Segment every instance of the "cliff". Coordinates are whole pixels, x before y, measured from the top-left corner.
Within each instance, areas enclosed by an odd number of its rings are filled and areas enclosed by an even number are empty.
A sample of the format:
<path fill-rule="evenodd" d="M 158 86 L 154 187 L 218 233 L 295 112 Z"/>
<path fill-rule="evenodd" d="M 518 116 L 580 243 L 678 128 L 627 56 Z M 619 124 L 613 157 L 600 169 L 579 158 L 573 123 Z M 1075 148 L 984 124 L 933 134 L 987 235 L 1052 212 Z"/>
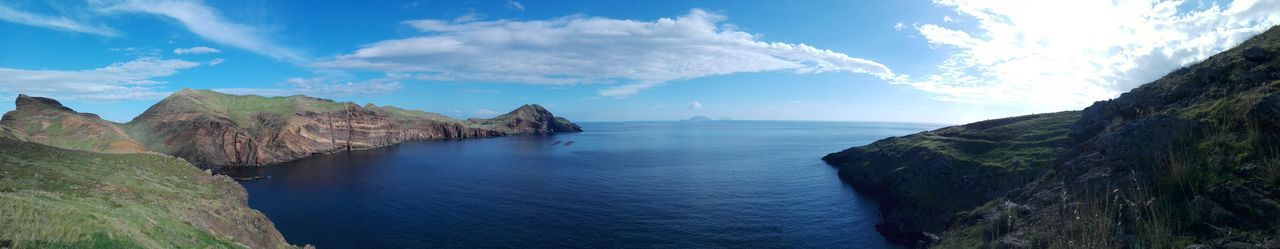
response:
<path fill-rule="evenodd" d="M 556 117 L 540 106 L 528 105 L 493 119 L 466 121 L 456 120 L 436 114 L 390 107 L 379 107 L 371 104 L 363 106 L 304 96 L 268 97 L 223 94 L 215 92 L 184 89 L 164 99 L 125 125 L 127 132 L 143 144 L 150 150 L 183 158 L 203 167 L 268 165 L 331 152 L 374 148 L 396 144 L 407 140 L 476 138 L 523 134 L 541 134 L 581 130 L 566 119 Z"/>
<path fill-rule="evenodd" d="M 983 157 L 989 150 L 956 150 L 932 145 L 930 134 L 958 128 L 952 127 L 901 138 L 892 138 L 827 156 L 828 162 L 840 169 L 841 176 L 864 192 L 886 197 L 884 233 L 895 240 L 946 248 L 1280 248 L 1280 59 L 1280 27 L 1275 27 L 1232 49 L 1176 71 L 1111 100 L 1098 102 L 1068 118 L 1048 120 L 1030 130 L 1052 131 L 1055 144 L 1027 154 L 1012 153 Z M 990 174 L 973 173 L 974 162 L 1007 161 L 1029 158 L 1032 172 L 1008 178 L 1008 173 Z M 968 181 L 976 182 L 961 189 L 944 187 Z M 907 178 L 903 180 L 881 180 L 859 175 Z M 1000 144 L 1017 141 L 1010 138 L 986 139 Z M 910 147 L 909 153 L 882 153 Z M 931 220 L 917 220 L 901 217 L 922 216 Z"/>
<path fill-rule="evenodd" d="M 145 152 L 144 147 L 134 140 L 115 124 L 101 119 L 96 115 L 89 113 L 78 113 L 53 99 L 23 95 L 19 95 L 15 102 L 15 110 L 6 113 L 0 120 L 0 126 L 8 127 L 15 134 L 22 136 L 31 141 L 63 148 L 101 152 L 124 153 L 132 153 Z"/>
<path fill-rule="evenodd" d="M 0 137 L 0 225 L 0 247 L 11 248 L 292 248 L 263 214 L 246 206 L 246 192 L 237 183 L 225 176 L 210 175 L 177 158 L 146 153 L 126 154 L 109 154 L 70 150 Z"/>
<path fill-rule="evenodd" d="M 933 240 L 944 231 L 955 213 L 970 210 L 1034 180 L 1049 170 L 1056 154 L 1064 151 L 1068 148 L 1067 136 L 1071 123 L 1079 118 L 1080 112 L 1062 112 L 991 120 L 959 126 L 948 127 L 906 136 L 884 139 L 865 146 L 852 148 L 822 157 L 829 164 L 839 166 L 839 176 L 856 187 L 859 191 L 879 197 L 884 221 L 876 226 L 877 230 L 892 240 L 901 243 L 914 243 L 921 240 Z"/>

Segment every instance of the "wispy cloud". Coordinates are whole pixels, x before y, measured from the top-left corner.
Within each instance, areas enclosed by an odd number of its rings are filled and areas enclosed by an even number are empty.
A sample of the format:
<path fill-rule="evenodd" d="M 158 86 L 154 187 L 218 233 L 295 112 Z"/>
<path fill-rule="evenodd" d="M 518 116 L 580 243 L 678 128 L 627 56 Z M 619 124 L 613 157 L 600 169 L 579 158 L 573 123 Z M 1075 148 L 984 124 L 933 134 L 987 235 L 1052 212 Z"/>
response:
<path fill-rule="evenodd" d="M 181 24 L 191 32 L 210 41 L 243 49 L 268 56 L 276 59 L 300 63 L 307 60 L 300 52 L 272 41 L 266 31 L 258 27 L 228 21 L 215 9 L 199 1 L 188 0 L 96 0 L 91 2 L 98 11 L 105 13 L 141 13 L 157 15 L 174 20 Z"/>
<path fill-rule="evenodd" d="M 221 51 L 217 49 L 208 47 L 198 46 L 199 47 L 183 48 L 178 48 L 173 50 L 173 54 L 204 54 L 217 53 L 221 53 Z"/>
<path fill-rule="evenodd" d="M 472 111 L 472 115 L 482 117 L 490 117 L 495 116 L 499 114 L 499 112 L 489 109 L 480 109 L 473 112 Z"/>
<path fill-rule="evenodd" d="M 379 78 L 357 81 L 353 81 L 346 77 L 336 76 L 318 76 L 307 78 L 296 77 L 288 79 L 284 82 L 277 84 L 277 87 L 267 88 L 229 88 L 213 89 L 216 91 L 234 94 L 249 94 L 265 96 L 274 96 L 305 95 L 327 97 L 373 96 L 391 93 L 401 88 L 401 82 L 391 78 Z"/>
<path fill-rule="evenodd" d="M 162 98 L 169 93 L 157 90 L 164 82 L 155 79 L 176 74 L 181 70 L 196 67 L 199 63 L 181 60 L 162 59 L 154 57 L 144 57 L 132 61 L 112 64 L 108 66 L 89 70 L 34 70 L 7 68 L 0 68 L 0 92 L 13 93 L 21 93 L 70 99 L 99 100 L 153 99 Z"/>
<path fill-rule="evenodd" d="M 778 71 L 801 73 L 843 72 L 871 75 L 885 79 L 895 77 L 889 68 L 876 62 L 802 44 L 760 41 L 757 35 L 736 30 L 730 25 L 721 25 L 726 16 L 695 9 L 686 15 L 649 21 L 626 20 L 597 17 L 572 16 L 546 20 L 522 21 L 505 20 L 456 22 L 439 20 L 414 20 L 404 22 L 424 33 L 414 37 L 381 41 L 367 45 L 353 52 L 313 64 L 315 67 L 370 70 L 401 74 L 414 79 L 435 80 L 501 82 L 566 85 L 597 83 L 616 84 L 599 92 L 603 96 L 626 96 L 670 81 L 736 73 Z"/>
<path fill-rule="evenodd" d="M 1144 83 L 1152 81 L 1172 70 L 1198 61 L 1225 50 L 1280 22 L 1280 1 L 1232 1 L 1228 6 L 1210 5 L 1197 6 L 1187 1 L 1121 1 L 1099 0 L 1047 2 L 1002 2 L 959 0 L 936 0 L 935 4 L 955 9 L 967 23 L 976 22 L 972 27 L 946 27 L 949 17 L 944 15 L 944 24 L 918 24 L 915 29 L 936 48 L 950 53 L 950 57 L 939 65 L 936 73 L 897 82 L 938 94 L 943 99 L 959 101 L 1031 104 L 1057 110 L 1082 107 L 1093 101 L 1110 98 Z"/>
<path fill-rule="evenodd" d="M 468 89 L 464 89 L 463 92 L 474 93 L 497 94 L 501 93 L 500 91 L 491 89 L 483 89 L 472 88 Z"/>
<path fill-rule="evenodd" d="M 523 11 L 525 10 L 525 6 L 521 3 L 513 0 L 508 0 L 506 6 L 511 9 L 519 11 Z"/>
<path fill-rule="evenodd" d="M 78 20 L 74 20 L 64 16 L 57 16 L 41 14 L 14 9 L 4 3 L 0 3 L 0 20 L 10 22 L 38 27 L 104 36 L 112 37 L 118 35 L 117 31 L 109 27 L 99 24 L 92 24 L 83 22 Z"/>
<path fill-rule="evenodd" d="M 698 101 L 691 101 L 688 106 L 690 108 L 688 109 L 697 110 L 702 109 L 703 107 L 702 103 L 701 103 Z"/>

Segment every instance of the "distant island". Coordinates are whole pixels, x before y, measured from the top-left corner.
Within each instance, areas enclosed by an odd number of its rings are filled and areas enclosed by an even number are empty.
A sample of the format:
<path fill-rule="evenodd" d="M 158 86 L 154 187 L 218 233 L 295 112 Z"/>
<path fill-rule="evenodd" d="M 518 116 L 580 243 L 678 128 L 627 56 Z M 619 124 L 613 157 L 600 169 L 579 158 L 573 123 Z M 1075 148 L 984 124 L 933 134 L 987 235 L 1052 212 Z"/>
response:
<path fill-rule="evenodd" d="M 713 119 L 705 116 L 697 115 L 681 121 L 692 122 L 698 122 L 713 121 Z"/>
<path fill-rule="evenodd" d="M 687 119 L 681 120 L 679 121 L 684 122 L 697 122 L 718 121 L 733 121 L 734 119 L 728 117 L 724 117 L 716 119 L 711 118 L 706 116 L 699 115 L 695 115 Z"/>

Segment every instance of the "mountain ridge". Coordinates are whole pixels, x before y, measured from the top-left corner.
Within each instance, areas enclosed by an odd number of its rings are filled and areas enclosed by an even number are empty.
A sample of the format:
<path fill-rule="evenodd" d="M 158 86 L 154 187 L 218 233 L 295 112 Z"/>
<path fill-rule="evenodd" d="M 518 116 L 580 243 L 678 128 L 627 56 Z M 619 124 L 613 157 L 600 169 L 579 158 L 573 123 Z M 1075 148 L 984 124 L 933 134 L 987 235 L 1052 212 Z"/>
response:
<path fill-rule="evenodd" d="M 89 113 L 81 113 L 65 106 L 56 100 L 48 98 L 28 96 L 24 94 L 18 96 L 15 100 L 15 110 L 5 113 L 0 120 L 0 126 L 8 127 L 14 134 L 19 134 L 27 140 L 51 145 L 57 147 L 100 152 L 121 153 L 138 153 L 146 151 L 142 145 L 133 139 L 115 123 L 103 120 L 97 115 Z"/>

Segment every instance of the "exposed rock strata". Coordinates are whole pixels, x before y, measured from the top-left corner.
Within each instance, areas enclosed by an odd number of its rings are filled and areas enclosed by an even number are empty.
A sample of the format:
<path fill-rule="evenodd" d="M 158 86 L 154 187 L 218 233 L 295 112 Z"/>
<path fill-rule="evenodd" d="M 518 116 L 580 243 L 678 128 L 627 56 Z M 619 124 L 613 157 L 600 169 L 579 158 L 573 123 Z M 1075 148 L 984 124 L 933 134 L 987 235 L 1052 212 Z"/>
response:
<path fill-rule="evenodd" d="M 314 155 L 342 151 L 366 149 L 387 146 L 410 140 L 478 138 L 522 134 L 541 134 L 582 131 L 575 124 L 554 116 L 544 108 L 536 105 L 527 105 L 493 119 L 463 121 L 450 119 L 440 115 L 391 107 L 364 106 L 302 96 L 267 98 L 263 97 L 229 95 L 208 91 L 183 90 L 163 100 L 126 125 L 129 133 L 137 137 L 151 150 L 184 158 L 203 167 L 232 166 L 257 166 L 289 161 Z"/>

